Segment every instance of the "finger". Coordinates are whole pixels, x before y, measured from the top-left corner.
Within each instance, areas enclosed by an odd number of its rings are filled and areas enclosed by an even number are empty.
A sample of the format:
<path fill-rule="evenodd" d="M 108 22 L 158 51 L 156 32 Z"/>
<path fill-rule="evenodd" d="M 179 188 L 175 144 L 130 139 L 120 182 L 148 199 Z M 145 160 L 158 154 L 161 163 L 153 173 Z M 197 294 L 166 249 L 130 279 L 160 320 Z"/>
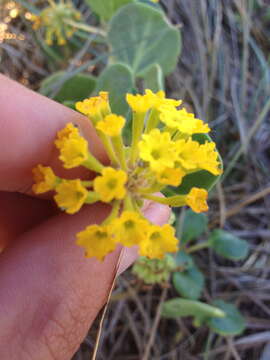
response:
<path fill-rule="evenodd" d="M 57 153 L 54 146 L 54 139 L 58 130 L 64 127 L 66 123 L 71 122 L 78 124 L 89 143 L 90 148 L 93 153 L 102 160 L 105 156 L 101 143 L 87 118 L 72 110 L 24 87 L 0 74 L 0 107 L 1 111 L 0 124 L 1 131 L 0 136 L 1 151 L 0 152 L 0 166 L 1 170 L 0 185 L 0 190 L 9 191 L 24 191 L 30 189 L 32 182 L 32 168 L 39 163 L 46 165 L 56 166 L 59 170 L 59 164 L 57 158 Z M 67 175 L 73 173 L 65 171 L 61 173 Z"/>
<path fill-rule="evenodd" d="M 51 201 L 41 200 L 18 193 L 4 192 L 0 192 L 0 252 L 10 243 L 14 241 L 17 237 L 31 228 L 39 224 L 46 219 L 54 215 L 59 211 Z"/>
<path fill-rule="evenodd" d="M 104 262 L 100 262 L 93 259 L 84 259 L 83 250 L 74 244 L 75 233 L 81 230 L 90 223 L 100 223 L 109 211 L 106 206 L 99 205 L 85 207 L 79 214 L 71 216 L 63 214 L 51 219 L 32 231 L 24 235 L 16 247 L 11 247 L 2 255 L 0 263 L 0 286 L 1 290 L 0 305 L 2 312 L 0 335 L 0 352 L 3 358 L 11 360 L 35 358 L 35 360 L 66 360 L 70 359 L 84 337 L 90 325 L 106 300 L 116 270 L 120 249 L 107 256 Z M 165 210 L 161 216 L 155 215 L 155 219 L 160 223 L 165 221 Z M 153 219 L 153 214 L 157 209 L 152 207 L 152 212 L 147 215 Z"/>

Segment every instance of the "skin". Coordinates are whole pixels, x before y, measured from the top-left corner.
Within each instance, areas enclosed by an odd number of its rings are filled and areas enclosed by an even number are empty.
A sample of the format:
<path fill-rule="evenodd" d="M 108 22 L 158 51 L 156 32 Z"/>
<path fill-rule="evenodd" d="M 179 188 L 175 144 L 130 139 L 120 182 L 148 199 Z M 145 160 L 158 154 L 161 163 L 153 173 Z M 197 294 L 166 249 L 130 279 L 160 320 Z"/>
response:
<path fill-rule="evenodd" d="M 87 118 L 0 75 L 0 167 L 1 171 L 0 182 L 0 248 L 6 248 L 0 255 L 0 307 L 1 311 L 0 344 L 1 359 L 18 360 L 69 360 L 79 346 L 96 316 L 106 301 L 111 284 L 116 273 L 120 275 L 137 257 L 136 249 L 119 248 L 102 262 L 92 259 L 84 259 L 83 250 L 74 244 L 75 234 L 89 224 L 101 222 L 109 211 L 103 204 L 87 205 L 78 213 L 71 216 L 60 212 L 50 199 L 36 197 L 31 193 L 32 179 L 32 168 L 39 163 L 53 167 L 58 175 L 73 178 L 78 176 L 85 177 L 85 172 L 80 169 L 67 172 L 60 167 L 53 142 L 57 131 L 65 126 L 68 121 L 78 125 L 89 142 L 91 151 L 102 161 L 106 163 L 106 155 Z M 144 210 L 146 217 L 154 223 L 161 225 L 167 222 L 169 215 L 169 208 L 159 204 L 147 203 Z M 122 250 L 120 262 L 117 261 Z"/>

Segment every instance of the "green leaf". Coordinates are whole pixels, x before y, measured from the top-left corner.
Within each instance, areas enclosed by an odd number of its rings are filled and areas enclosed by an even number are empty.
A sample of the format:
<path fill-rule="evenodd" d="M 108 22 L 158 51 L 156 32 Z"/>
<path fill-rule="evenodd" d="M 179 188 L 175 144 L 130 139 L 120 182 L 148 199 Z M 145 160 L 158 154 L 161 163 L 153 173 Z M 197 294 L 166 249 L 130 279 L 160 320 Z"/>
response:
<path fill-rule="evenodd" d="M 194 322 L 196 326 L 197 326 L 206 320 L 206 319 L 214 317 L 221 318 L 225 316 L 224 312 L 218 308 L 198 301 L 182 299 L 180 298 L 176 298 L 167 301 L 163 303 L 161 315 L 167 318 L 175 318 L 187 316 L 192 316 L 195 318 Z"/>
<path fill-rule="evenodd" d="M 235 335 L 239 335 L 244 331 L 245 327 L 245 320 L 237 308 L 232 304 L 227 303 L 221 300 L 215 300 L 212 304 L 223 310 L 226 315 L 224 318 L 213 318 L 208 320 L 207 323 L 211 330 L 219 334 L 224 336 Z"/>
<path fill-rule="evenodd" d="M 176 190 L 177 194 L 186 194 L 190 191 L 192 187 L 196 187 L 203 188 L 209 191 L 216 184 L 220 177 L 220 175 L 216 176 L 207 171 L 203 170 L 200 171 L 196 172 L 188 175 L 184 177 L 183 182 L 182 181 L 180 188 L 179 186 Z M 197 134 L 192 136 L 193 139 L 197 141 L 201 144 L 205 143 L 207 141 L 212 141 L 212 140 L 208 134 Z M 222 167 L 222 160 L 219 154 L 219 160 Z"/>
<path fill-rule="evenodd" d="M 177 267 L 181 267 L 185 269 L 189 269 L 189 268 L 193 267 L 194 264 L 193 259 L 190 255 L 186 254 L 183 250 L 179 250 L 177 254 L 176 255 L 175 260 Z"/>
<path fill-rule="evenodd" d="M 204 277 L 203 275 L 196 266 L 194 266 L 182 272 L 175 272 L 173 275 L 173 284 L 178 293 L 185 298 L 193 300 L 197 300 L 201 295 L 202 290 L 204 285 Z"/>
<path fill-rule="evenodd" d="M 215 250 L 217 254 L 227 259 L 236 260 L 244 259 L 247 255 L 249 250 L 249 244 L 244 240 L 239 238 L 228 232 L 218 229 L 213 231 L 210 237 L 209 242 L 211 247 Z"/>
<path fill-rule="evenodd" d="M 158 64 L 154 64 L 153 66 L 149 68 L 149 70 L 145 73 L 143 78 L 144 80 L 144 88 L 146 89 L 150 89 L 154 92 L 156 92 L 160 90 L 164 90 L 164 78 L 161 66 Z"/>
<path fill-rule="evenodd" d="M 130 69 L 127 65 L 118 63 L 110 65 L 102 72 L 98 79 L 97 87 L 97 91 L 109 91 L 110 95 L 110 104 L 113 112 L 117 114 L 125 116 L 129 109 L 128 105 L 125 99 L 125 94 L 132 91 L 133 87 L 133 77 L 132 73 Z"/>
<path fill-rule="evenodd" d="M 139 3 L 134 3 L 127 5 L 119 10 L 113 17 L 109 25 L 108 38 L 113 51 L 113 55 L 115 60 L 129 65 L 137 76 L 143 77 L 145 72 L 154 64 L 159 64 L 162 70 L 165 75 L 172 72 L 176 65 L 178 57 L 180 53 L 181 43 L 180 33 L 178 29 L 169 24 L 163 13 L 147 5 Z"/>
<path fill-rule="evenodd" d="M 207 229 L 208 222 L 208 218 L 206 214 L 193 212 L 190 208 L 185 213 L 184 218 L 182 235 L 181 240 L 181 244 L 185 244 L 192 240 L 196 239 L 206 231 Z"/>
<path fill-rule="evenodd" d="M 61 81 L 65 75 L 65 71 L 60 71 L 51 75 L 42 81 L 40 91 L 42 94 L 48 96 L 56 90 L 57 91 L 53 98 L 57 101 L 61 102 L 68 101 L 72 101 L 74 102 L 82 100 L 88 97 L 92 93 L 94 89 L 96 84 L 96 80 L 93 76 L 85 74 L 78 74 L 67 80 L 59 87 L 57 86 Z"/>
<path fill-rule="evenodd" d="M 133 0 L 85 0 L 92 10 L 104 20 L 106 21 L 110 19 L 117 10 L 121 7 L 129 3 L 135 1 Z"/>

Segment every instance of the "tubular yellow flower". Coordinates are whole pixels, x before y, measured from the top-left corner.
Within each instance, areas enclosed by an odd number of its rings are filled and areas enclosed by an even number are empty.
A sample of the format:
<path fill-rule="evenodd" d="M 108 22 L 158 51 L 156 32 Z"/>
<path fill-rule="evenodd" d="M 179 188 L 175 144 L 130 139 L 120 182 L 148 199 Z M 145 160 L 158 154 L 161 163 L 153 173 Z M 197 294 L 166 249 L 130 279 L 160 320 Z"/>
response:
<path fill-rule="evenodd" d="M 180 106 L 182 102 L 181 100 L 169 99 L 165 97 L 165 92 L 161 90 L 156 93 L 153 93 L 150 89 L 146 89 L 145 92 L 146 95 L 149 101 L 152 105 L 152 107 L 159 110 L 161 106 L 168 106 L 175 107 Z"/>
<path fill-rule="evenodd" d="M 175 231 L 173 227 L 167 224 L 162 226 L 150 225 L 148 229 L 147 236 L 147 240 L 142 242 L 140 245 L 139 252 L 141 256 L 146 256 L 150 258 L 159 258 L 159 259 L 163 258 L 166 252 L 176 252 L 178 249 L 178 239 L 174 236 Z"/>
<path fill-rule="evenodd" d="M 110 167 L 105 167 L 102 171 L 102 175 L 95 178 L 93 185 L 94 187 L 94 191 L 98 193 L 102 202 L 109 202 L 114 199 L 119 199 L 117 200 L 123 199 L 126 194 L 126 190 L 124 185 L 126 184 L 127 180 L 127 173 L 122 170 L 116 170 Z"/>
<path fill-rule="evenodd" d="M 54 189 L 58 182 L 58 178 L 55 175 L 53 171 L 50 167 L 45 167 L 41 165 L 38 165 L 32 170 L 35 183 L 32 187 L 33 192 L 37 194 L 45 193 L 46 192 Z"/>
<path fill-rule="evenodd" d="M 126 96 L 126 100 L 129 105 L 134 112 L 141 113 L 146 113 L 153 105 L 153 103 L 150 98 L 146 95 L 136 94 L 137 95 L 127 94 Z"/>
<path fill-rule="evenodd" d="M 80 101 L 75 104 L 76 110 L 77 110 L 85 115 L 90 117 L 94 122 L 95 123 L 103 116 L 104 116 L 110 113 L 110 109 L 108 97 L 108 92 L 99 92 L 99 96 L 93 97 L 91 97 L 82 101 Z"/>
<path fill-rule="evenodd" d="M 160 106 L 160 120 L 168 126 L 169 128 L 176 129 L 182 133 L 190 135 L 198 133 L 208 133 L 210 130 L 209 126 L 199 119 L 195 118 L 194 113 L 188 113 L 185 108 L 178 110 L 172 106 Z"/>
<path fill-rule="evenodd" d="M 81 136 L 80 135 L 77 127 L 75 127 L 72 123 L 68 123 L 64 128 L 57 132 L 57 137 L 55 141 L 55 144 L 58 149 L 59 149 L 62 147 L 66 140 L 73 138 L 77 138 Z"/>
<path fill-rule="evenodd" d="M 178 186 L 181 184 L 183 178 L 186 174 L 182 169 L 176 168 L 166 168 L 160 172 L 158 172 L 156 173 L 157 181 L 160 183 L 165 185 Z"/>
<path fill-rule="evenodd" d="M 103 260 L 106 255 L 111 252 L 115 249 L 116 245 L 112 237 L 108 226 L 90 225 L 86 229 L 82 231 L 77 234 L 77 239 L 76 244 L 84 248 L 85 250 L 85 256 L 89 258 L 91 257 L 95 257 L 100 260 Z"/>
<path fill-rule="evenodd" d="M 141 140 L 138 145 L 141 159 L 145 161 L 150 163 L 151 169 L 155 171 L 160 171 L 167 167 L 173 168 L 175 162 L 177 158 L 177 151 L 174 143 L 171 139 L 170 134 L 167 132 L 161 133 L 159 129 L 152 129 L 149 134 L 144 134 Z"/>
<path fill-rule="evenodd" d="M 200 168 L 208 171 L 214 175 L 220 175 L 222 172 L 221 165 L 218 159 L 218 154 L 216 150 L 216 146 L 214 142 L 207 142 L 203 144 L 199 147 L 197 162 L 198 160 L 198 167 Z"/>
<path fill-rule="evenodd" d="M 115 241 L 124 245 L 125 246 L 129 246 L 138 245 L 142 243 L 142 242 L 146 240 L 146 233 L 149 226 L 149 223 L 144 219 L 136 212 L 132 211 L 124 211 L 119 218 L 116 219 L 111 223 L 112 231 L 115 237 Z"/>
<path fill-rule="evenodd" d="M 66 213 L 72 214 L 80 210 L 80 209 L 87 199 L 88 193 L 87 189 L 84 187 L 79 179 L 74 180 L 63 180 L 56 188 L 56 194 L 54 198 L 59 207 L 65 209 Z"/>
<path fill-rule="evenodd" d="M 64 167 L 67 168 L 73 168 L 82 165 L 88 158 L 88 144 L 86 140 L 82 137 L 79 137 L 75 138 L 71 138 L 62 143 L 61 147 L 60 148 L 60 154 L 59 159 L 64 162 Z"/>
<path fill-rule="evenodd" d="M 197 169 L 198 169 L 199 149 L 200 145 L 197 141 L 193 141 L 190 137 L 187 141 L 183 139 L 179 140 L 175 142 L 177 150 L 178 156 L 178 161 L 185 170 L 187 170 L 191 171 Z"/>
<path fill-rule="evenodd" d="M 120 135 L 123 128 L 125 124 L 125 118 L 121 116 L 119 116 L 115 114 L 110 114 L 103 118 L 105 119 L 100 121 L 96 124 L 96 128 L 101 131 L 106 135 L 110 136 L 111 137 L 115 137 Z"/>
<path fill-rule="evenodd" d="M 194 212 L 198 213 L 208 211 L 208 207 L 207 203 L 208 193 L 205 189 L 195 187 L 194 186 L 186 196 L 186 203 Z"/>

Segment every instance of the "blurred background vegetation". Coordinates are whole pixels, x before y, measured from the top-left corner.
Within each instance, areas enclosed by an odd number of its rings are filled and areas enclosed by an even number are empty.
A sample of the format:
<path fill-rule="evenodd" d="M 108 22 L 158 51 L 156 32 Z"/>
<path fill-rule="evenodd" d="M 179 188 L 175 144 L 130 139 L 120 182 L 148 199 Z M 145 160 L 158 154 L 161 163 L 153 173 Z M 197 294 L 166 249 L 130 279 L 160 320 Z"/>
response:
<path fill-rule="evenodd" d="M 205 240 L 223 236 L 221 229 L 231 236 L 225 243 L 237 244 L 240 253 L 226 254 L 226 249 L 203 248 L 193 257 L 201 272 L 195 274 L 195 295 L 188 292 L 194 274 L 187 273 L 189 258 L 178 260 L 179 277 L 173 275 L 173 284 L 168 278 L 159 279 L 158 284 L 147 284 L 130 270 L 118 279 L 103 326 L 98 359 L 137 360 L 241 359 L 270 360 L 270 260 L 270 123 L 269 119 L 270 99 L 270 6 L 268 0 L 162 0 L 160 5 L 181 36 L 182 49 L 175 70 L 166 77 L 164 85 L 158 75 L 154 81 L 150 73 L 145 81 L 157 88 L 164 86 L 168 97 L 183 99 L 185 106 L 200 118 L 208 122 L 213 130 L 211 134 L 223 158 L 225 171 L 220 183 L 211 192 L 209 214 L 199 218 L 185 209 L 175 213 L 175 223 L 179 236 L 200 246 Z M 86 92 L 91 93 L 107 64 L 110 52 L 104 39 L 106 27 L 100 18 L 91 9 L 91 0 L 74 0 L 73 5 L 81 14 L 85 26 L 77 27 L 65 46 L 44 41 L 46 34 L 34 28 L 36 9 L 42 9 L 48 5 L 45 0 L 28 1 L 24 0 L 16 1 L 0 0 L 0 71 L 20 83 L 68 105 L 73 106 L 69 96 L 74 94 L 73 87 L 62 87 L 76 75 L 79 86 L 78 101 Z M 198 299 L 208 304 L 218 298 L 237 305 L 245 319 L 245 330 L 223 336 L 221 331 L 216 331 L 213 325 L 195 327 L 192 318 L 179 316 L 172 319 L 164 317 L 164 303 L 180 294 L 183 298 Z M 99 318 L 76 354 L 74 360 L 89 359 L 95 343 Z M 125 83 L 118 84 L 125 92 L 127 87 L 133 90 L 134 84 L 129 79 L 128 69 Z M 249 249 L 241 247 L 240 238 L 247 241 Z M 135 82 L 139 89 L 143 87 L 139 75 Z M 97 87 L 106 87 L 105 75 Z M 116 68 L 113 76 L 118 76 Z M 160 53 L 165 50 L 160 46 Z"/>

